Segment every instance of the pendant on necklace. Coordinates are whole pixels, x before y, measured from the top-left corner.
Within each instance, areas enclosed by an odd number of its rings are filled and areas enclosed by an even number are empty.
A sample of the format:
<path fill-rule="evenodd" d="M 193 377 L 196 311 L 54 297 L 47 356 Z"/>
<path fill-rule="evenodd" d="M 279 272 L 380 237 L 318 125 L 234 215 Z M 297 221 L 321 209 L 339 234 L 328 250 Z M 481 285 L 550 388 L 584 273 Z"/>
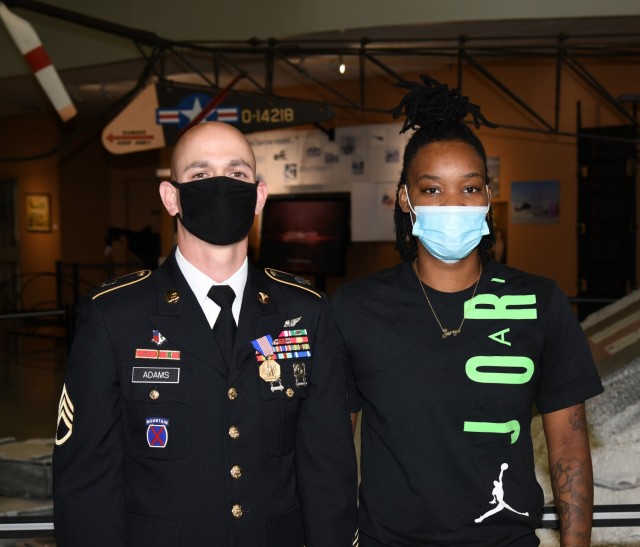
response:
<path fill-rule="evenodd" d="M 419 275 L 417 265 L 417 257 L 413 262 L 412 266 L 418 282 L 429 308 L 431 311 L 435 320 L 442 331 L 442 338 L 445 339 L 451 336 L 457 336 L 461 331 L 461 329 L 465 321 L 466 309 L 466 305 L 462 307 L 464 311 L 462 320 L 458 328 L 450 330 L 443 327 L 430 301 L 424 286 Z M 473 300 L 476 294 L 483 270 L 481 265 L 480 270 L 471 298 Z"/>

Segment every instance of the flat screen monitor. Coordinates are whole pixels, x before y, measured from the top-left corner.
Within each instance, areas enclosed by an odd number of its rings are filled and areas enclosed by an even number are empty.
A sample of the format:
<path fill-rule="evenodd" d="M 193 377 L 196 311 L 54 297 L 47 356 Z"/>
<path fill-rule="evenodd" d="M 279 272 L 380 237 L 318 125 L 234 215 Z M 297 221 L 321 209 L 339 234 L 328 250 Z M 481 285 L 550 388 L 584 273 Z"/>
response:
<path fill-rule="evenodd" d="M 323 193 L 321 194 L 293 194 L 269 196 L 262 213 L 262 217 L 259 259 L 261 265 L 289 272 L 341 276 L 345 275 L 346 252 L 350 237 L 350 193 Z"/>

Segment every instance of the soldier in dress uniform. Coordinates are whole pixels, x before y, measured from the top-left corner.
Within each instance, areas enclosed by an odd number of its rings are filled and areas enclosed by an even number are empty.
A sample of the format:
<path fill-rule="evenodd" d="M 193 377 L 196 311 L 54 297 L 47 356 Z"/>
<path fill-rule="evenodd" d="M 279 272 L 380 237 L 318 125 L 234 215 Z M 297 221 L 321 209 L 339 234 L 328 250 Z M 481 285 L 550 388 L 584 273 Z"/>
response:
<path fill-rule="evenodd" d="M 170 180 L 160 183 L 161 200 L 169 213 L 177 218 L 177 247 L 156 272 L 140 271 L 99 287 L 83 299 L 60 402 L 54 456 L 54 502 L 56 537 L 61 547 L 128 546 L 344 547 L 351 545 L 356 528 L 356 468 L 344 377 L 325 296 L 300 277 L 269 269 L 260 272 L 247 263 L 248 231 L 268 196 L 264 181 L 256 182 L 254 153 L 242 134 L 230 125 L 212 121 L 187 130 L 174 147 Z M 231 294 L 229 302 L 220 301 L 218 293 Z"/>

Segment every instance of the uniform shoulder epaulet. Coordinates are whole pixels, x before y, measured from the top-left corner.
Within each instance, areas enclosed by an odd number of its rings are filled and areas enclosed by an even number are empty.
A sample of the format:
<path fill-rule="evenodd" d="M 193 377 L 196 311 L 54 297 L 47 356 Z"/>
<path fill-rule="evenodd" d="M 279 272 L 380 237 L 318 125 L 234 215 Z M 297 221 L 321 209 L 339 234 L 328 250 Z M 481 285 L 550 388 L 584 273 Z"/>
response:
<path fill-rule="evenodd" d="M 266 275 L 277 282 L 292 286 L 309 292 L 322 299 L 321 293 L 312 285 L 310 281 L 303 277 L 292 274 L 271 268 L 265 268 L 264 271 Z"/>
<path fill-rule="evenodd" d="M 94 300 L 108 293 L 137 283 L 149 277 L 152 272 L 147 269 L 124 275 L 105 282 L 98 286 L 95 290 L 96 292 L 90 297 Z"/>

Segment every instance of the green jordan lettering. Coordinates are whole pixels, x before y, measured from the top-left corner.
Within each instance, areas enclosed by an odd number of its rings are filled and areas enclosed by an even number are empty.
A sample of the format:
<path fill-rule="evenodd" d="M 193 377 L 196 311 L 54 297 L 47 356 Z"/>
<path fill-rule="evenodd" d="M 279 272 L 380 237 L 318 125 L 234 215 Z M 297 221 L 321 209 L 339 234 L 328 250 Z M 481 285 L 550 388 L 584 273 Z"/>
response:
<path fill-rule="evenodd" d="M 510 328 L 507 328 L 490 335 L 488 337 L 493 340 L 499 343 L 509 346 L 511 346 L 511 342 L 510 342 L 505 339 L 505 335 L 510 332 Z"/>
<path fill-rule="evenodd" d="M 535 371 L 535 364 L 531 358 L 520 355 L 482 355 L 469 358 L 465 365 L 466 376 L 474 383 L 510 386 L 523 385 L 531 381 Z M 507 295 L 500 296 L 493 294 L 480 294 L 465 303 L 464 312 L 465 319 L 489 320 L 537 320 L 537 298 L 535 294 Z M 520 435 L 521 427 L 518 420 L 510 420 L 503 422 L 464 421 L 463 431 L 467 433 L 485 433 L 503 435 L 508 434 L 512 445 L 518 441 Z M 502 328 L 492 325 L 491 327 L 500 329 L 487 335 L 490 340 L 504 346 L 512 347 L 512 341 L 517 344 L 517 337 L 513 339 L 510 327 Z M 494 283 L 505 284 L 505 279 L 495 277 L 490 279 Z"/>
<path fill-rule="evenodd" d="M 468 360 L 465 366 L 465 372 L 470 380 L 480 383 L 509 384 L 514 385 L 525 384 L 530 380 L 534 372 L 534 363 L 530 358 L 522 356 L 476 356 Z M 480 370 L 484 367 L 501 368 L 508 369 L 504 372 L 493 372 Z"/>
<path fill-rule="evenodd" d="M 521 308 L 512 308 L 512 306 L 535 306 L 536 302 L 536 295 L 532 294 L 528 295 L 506 295 L 499 297 L 493 294 L 479 294 L 465 304 L 465 319 L 482 319 L 486 320 L 507 319 L 512 320 L 537 319 L 537 311 L 535 307 Z"/>
<path fill-rule="evenodd" d="M 511 444 L 515 444 L 519 437 L 520 431 L 520 426 L 518 420 L 512 420 L 503 423 L 489 422 L 481 422 L 465 421 L 464 426 L 464 432 L 487 433 L 510 434 L 511 440 Z"/>

